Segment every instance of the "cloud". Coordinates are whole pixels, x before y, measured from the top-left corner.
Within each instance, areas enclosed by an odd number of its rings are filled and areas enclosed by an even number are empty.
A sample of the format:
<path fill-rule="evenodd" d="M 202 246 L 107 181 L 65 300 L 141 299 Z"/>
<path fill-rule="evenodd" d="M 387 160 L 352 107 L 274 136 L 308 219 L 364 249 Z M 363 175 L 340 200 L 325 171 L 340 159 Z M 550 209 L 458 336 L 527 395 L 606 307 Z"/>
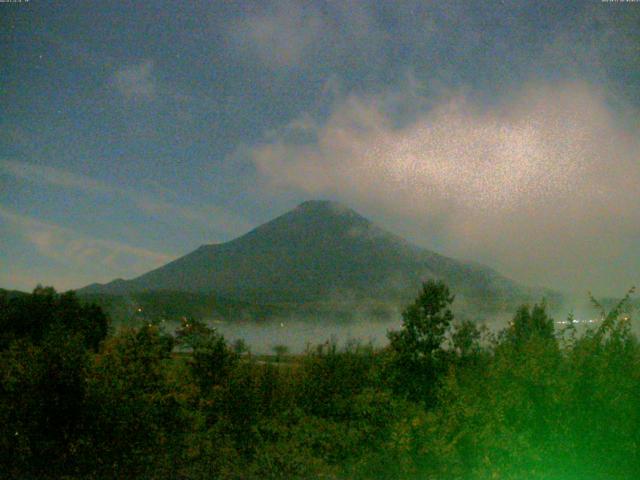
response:
<path fill-rule="evenodd" d="M 168 135 L 178 144 L 192 141 L 194 132 L 198 132 L 202 124 L 202 115 L 219 105 L 218 99 L 197 86 L 192 82 L 176 81 L 168 71 L 165 75 L 160 75 L 153 60 L 146 60 L 138 64 L 123 66 L 119 68 L 108 67 L 112 73 L 105 85 L 107 98 L 115 97 L 125 101 L 119 103 L 121 119 L 128 129 L 124 141 L 132 138 L 158 142 L 166 141 Z"/>
<path fill-rule="evenodd" d="M 308 64 L 315 64 L 318 57 L 336 59 L 347 55 L 351 57 L 359 50 L 368 50 L 373 45 L 380 45 L 382 39 L 369 7 L 358 2 L 326 1 L 323 10 L 310 3 L 291 0 L 270 2 L 257 12 L 242 17 L 227 29 L 227 38 L 232 46 L 242 52 L 248 53 L 265 65 L 274 69 L 298 67 Z"/>
<path fill-rule="evenodd" d="M 219 234 L 225 237 L 238 235 L 247 231 L 252 227 L 252 224 L 235 214 L 229 212 L 222 208 L 213 205 L 197 206 L 185 206 L 159 199 L 149 195 L 138 195 L 135 200 L 137 206 L 147 214 L 186 221 L 193 224 L 201 225 L 214 230 Z"/>
<path fill-rule="evenodd" d="M 128 100 L 151 100 L 155 98 L 157 91 L 157 84 L 153 72 L 154 64 L 152 60 L 147 60 L 139 64 L 122 67 L 115 71 L 112 79 L 117 91 Z"/>
<path fill-rule="evenodd" d="M 290 66 L 297 64 L 322 36 L 326 28 L 323 18 L 318 11 L 311 7 L 305 8 L 296 1 L 277 2 L 272 8 L 259 14 L 251 15 L 238 21 L 228 32 L 234 43 L 239 49 L 249 50 L 263 62 L 277 67 Z"/>
<path fill-rule="evenodd" d="M 639 280 L 640 264 L 636 249 L 640 238 L 640 197 L 636 194 L 640 179 L 640 132 L 620 124 L 601 91 L 587 83 L 569 82 L 554 84 L 532 84 L 491 107 L 479 105 L 463 95 L 448 95 L 426 111 L 413 112 L 412 119 L 398 127 L 388 106 L 401 100 L 396 92 L 390 95 L 350 96 L 337 104 L 329 118 L 317 127 L 314 141 L 302 143 L 272 138 L 250 151 L 253 163 L 266 183 L 275 190 L 295 190 L 308 197 L 335 197 L 379 217 L 391 219 L 392 225 L 425 245 L 440 244 L 448 254 L 487 262 L 520 281 L 570 290 L 599 289 L 608 293 L 619 293 Z"/>
<path fill-rule="evenodd" d="M 0 161 L 0 169 L 14 176 L 25 180 L 54 185 L 66 188 L 72 188 L 91 193 L 107 194 L 114 193 L 115 189 L 101 182 L 82 175 L 76 174 L 59 169 L 50 167 L 5 159 Z"/>
<path fill-rule="evenodd" d="M 79 276 L 87 272 L 94 272 L 92 278 L 110 278 L 124 271 L 140 274 L 170 261 L 173 257 L 167 254 L 129 245 L 118 241 L 97 238 L 83 234 L 74 230 L 16 213 L 0 205 L 0 217 L 7 224 L 11 226 L 12 231 L 33 247 L 40 255 L 65 265 L 68 271 L 72 271 Z"/>
<path fill-rule="evenodd" d="M 184 222 L 205 227 L 224 237 L 243 233 L 250 229 L 252 225 L 247 221 L 215 205 L 184 205 L 179 202 L 175 193 L 166 188 L 155 186 L 156 194 L 152 194 L 145 191 L 113 186 L 86 176 L 69 172 L 61 169 L 11 160 L 0 160 L 0 170 L 19 178 L 41 184 L 58 186 L 63 188 L 80 190 L 86 193 L 111 197 L 125 198 L 134 206 L 148 215 L 159 217 L 182 226 Z"/>

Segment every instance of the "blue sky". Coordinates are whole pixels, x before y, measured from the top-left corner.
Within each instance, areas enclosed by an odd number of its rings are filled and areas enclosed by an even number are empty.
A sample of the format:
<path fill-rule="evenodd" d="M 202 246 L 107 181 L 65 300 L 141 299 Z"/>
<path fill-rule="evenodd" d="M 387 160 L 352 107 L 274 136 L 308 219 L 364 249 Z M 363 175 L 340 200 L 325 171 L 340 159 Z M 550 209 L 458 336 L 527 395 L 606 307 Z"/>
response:
<path fill-rule="evenodd" d="M 0 243 L 0 287 L 30 289 L 38 282 L 64 289 L 120 277 L 131 278 L 204 244 L 229 240 L 310 198 L 329 198 L 341 202 L 419 244 L 453 256 L 484 262 L 519 281 L 584 292 L 620 293 L 639 280 L 640 204 L 640 134 L 640 3 L 571 2 L 359 2 L 351 1 L 205 2 L 44 2 L 0 3 Z"/>

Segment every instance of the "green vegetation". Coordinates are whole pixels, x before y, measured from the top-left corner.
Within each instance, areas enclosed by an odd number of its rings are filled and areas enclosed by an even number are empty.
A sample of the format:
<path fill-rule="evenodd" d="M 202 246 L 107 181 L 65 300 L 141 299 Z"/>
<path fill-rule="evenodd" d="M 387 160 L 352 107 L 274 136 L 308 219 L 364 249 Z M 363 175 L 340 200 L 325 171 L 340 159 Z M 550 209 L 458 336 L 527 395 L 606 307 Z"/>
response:
<path fill-rule="evenodd" d="M 107 313 L 114 324 L 121 325 L 131 324 L 132 320 L 138 320 L 178 322 L 184 317 L 199 319 L 209 319 L 229 321 L 260 320 L 286 315 L 288 311 L 281 306 L 267 305 L 251 303 L 226 298 L 213 294 L 208 294 L 172 291 L 153 291 L 133 293 L 124 295 L 104 294 L 86 294 L 78 291 L 79 299 L 84 303 L 95 304 L 99 306 Z"/>
<path fill-rule="evenodd" d="M 557 332 L 544 304 L 519 307 L 508 327 L 495 334 L 454 318 L 450 308 L 455 298 L 444 283 L 426 282 L 417 299 L 404 310 L 401 330 L 389 333 L 389 345 L 382 350 L 351 342 L 341 349 L 333 341 L 309 349 L 304 355 L 289 355 L 278 347 L 276 362 L 255 358 L 241 342 L 231 347 L 219 333 L 196 320 L 186 319 L 172 335 L 146 319 L 139 327 L 109 331 L 107 319 L 100 308 L 81 304 L 72 293 L 58 294 L 49 288 L 38 288 L 30 295 L 0 295 L 0 478 L 84 478 L 277 479 L 315 478 L 354 479 L 408 478 L 433 479 L 640 479 L 640 343 L 631 331 L 626 298 L 607 312 L 602 309 L 602 322 L 580 333 L 570 324 Z"/>

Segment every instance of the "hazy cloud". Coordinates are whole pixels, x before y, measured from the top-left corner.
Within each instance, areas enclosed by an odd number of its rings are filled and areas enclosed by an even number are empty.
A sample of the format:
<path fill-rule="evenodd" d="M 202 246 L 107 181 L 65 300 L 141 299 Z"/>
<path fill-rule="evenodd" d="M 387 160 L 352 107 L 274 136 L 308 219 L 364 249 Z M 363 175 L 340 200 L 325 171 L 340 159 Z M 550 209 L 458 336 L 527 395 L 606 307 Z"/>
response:
<path fill-rule="evenodd" d="M 227 32 L 231 45 L 240 50 L 248 53 L 261 61 L 264 65 L 275 68 L 288 67 L 297 67 L 313 64 L 320 55 L 324 60 L 340 58 L 345 55 L 352 57 L 359 50 L 368 49 L 374 45 L 379 45 L 383 39 L 379 36 L 378 25 L 374 20 L 369 6 L 360 2 L 330 1 L 325 2 L 322 9 L 312 3 L 293 0 L 268 2 L 265 7 L 232 23 Z"/>
<path fill-rule="evenodd" d="M 65 188 L 75 189 L 88 193 L 126 198 L 134 206 L 145 213 L 152 216 L 161 217 L 175 224 L 181 224 L 185 222 L 206 227 L 224 236 L 241 234 L 251 228 L 251 224 L 237 215 L 228 212 L 223 208 L 212 205 L 185 205 L 179 202 L 175 193 L 166 188 L 153 187 L 159 193 L 151 194 L 144 191 L 109 185 L 86 176 L 69 172 L 61 169 L 11 160 L 0 160 L 0 170 L 19 178 L 43 184 L 53 185 Z"/>
<path fill-rule="evenodd" d="M 229 30 L 229 34 L 237 47 L 248 50 L 254 54 L 264 63 L 279 67 L 297 65 L 308 49 L 312 47 L 322 36 L 326 26 L 320 13 L 314 8 L 309 6 L 305 7 L 295 1 L 287 1 L 274 4 L 272 8 L 260 13 L 249 16 L 240 20 Z"/>
<path fill-rule="evenodd" d="M 66 188 L 72 188 L 91 193 L 113 193 L 114 189 L 102 182 L 94 180 L 88 177 L 59 169 L 50 167 L 11 160 L 0 160 L 0 169 L 16 177 L 27 180 L 42 183 L 54 185 Z"/>
<path fill-rule="evenodd" d="M 446 96 L 431 109 L 413 114 L 413 120 L 398 127 L 389 111 L 389 95 L 349 96 L 337 105 L 328 119 L 315 131 L 315 141 L 302 144 L 274 138 L 250 152 L 259 174 L 275 189 L 294 189 L 311 197 L 326 196 L 337 198 L 379 217 L 392 218 L 392 224 L 422 243 L 446 245 L 445 253 L 485 261 L 517 279 L 527 282 L 580 290 L 588 288 L 617 294 L 639 280 L 640 260 L 635 250 L 640 240 L 640 198 L 636 192 L 640 181 L 640 133 L 619 125 L 602 92 L 587 83 L 571 82 L 556 84 L 531 84 L 497 105 L 482 107 L 462 95 Z"/>
<path fill-rule="evenodd" d="M 238 235 L 249 230 L 253 225 L 247 221 L 235 214 L 230 213 L 223 208 L 212 205 L 186 206 L 171 202 L 147 195 L 137 195 L 135 199 L 136 205 L 147 214 L 161 216 L 204 226 L 213 230 L 225 237 Z"/>
<path fill-rule="evenodd" d="M 143 100 L 150 100 L 155 97 L 157 90 L 156 81 L 153 72 L 154 63 L 150 60 L 148 60 L 136 65 L 130 65 L 119 68 L 113 75 L 113 82 L 119 93 L 123 95 L 126 99 Z"/>
<path fill-rule="evenodd" d="M 83 234 L 75 230 L 35 219 L 31 217 L 19 214 L 0 206 L 0 217 L 5 223 L 10 225 L 14 234 L 18 234 L 22 239 L 35 248 L 38 253 L 43 256 L 65 265 L 66 271 L 73 271 L 78 276 L 82 276 L 83 272 L 90 271 L 101 279 L 112 278 L 123 271 L 140 274 L 148 270 L 159 266 L 171 260 L 172 256 L 163 253 L 129 245 L 118 241 L 97 238 Z M 78 287 L 82 285 L 76 284 L 72 286 Z"/>

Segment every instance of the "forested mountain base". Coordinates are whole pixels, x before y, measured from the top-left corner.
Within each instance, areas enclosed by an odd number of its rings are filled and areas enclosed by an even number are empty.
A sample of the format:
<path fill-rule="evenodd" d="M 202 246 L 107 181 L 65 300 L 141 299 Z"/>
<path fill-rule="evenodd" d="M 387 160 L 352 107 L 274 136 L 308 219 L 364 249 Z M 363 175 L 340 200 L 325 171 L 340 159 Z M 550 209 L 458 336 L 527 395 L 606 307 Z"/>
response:
<path fill-rule="evenodd" d="M 294 479 L 298 478 L 401 479 L 640 479 L 640 345 L 630 330 L 630 317 L 619 315 L 624 302 L 614 307 L 595 328 L 579 333 L 569 327 L 558 333 L 543 304 L 520 308 L 507 328 L 497 334 L 480 330 L 472 322 L 456 322 L 451 311 L 452 295 L 443 283 L 427 282 L 415 301 L 404 310 L 402 329 L 389 333 L 389 346 L 381 350 L 355 344 L 339 349 L 334 343 L 320 345 L 299 356 L 280 355 L 273 361 L 262 361 L 229 346 L 220 335 L 198 321 L 186 321 L 173 336 L 152 323 L 108 333 L 107 319 L 99 308 L 81 305 L 73 294 L 39 288 L 27 296 L 0 297 L 0 478 L 49 478 Z"/>

